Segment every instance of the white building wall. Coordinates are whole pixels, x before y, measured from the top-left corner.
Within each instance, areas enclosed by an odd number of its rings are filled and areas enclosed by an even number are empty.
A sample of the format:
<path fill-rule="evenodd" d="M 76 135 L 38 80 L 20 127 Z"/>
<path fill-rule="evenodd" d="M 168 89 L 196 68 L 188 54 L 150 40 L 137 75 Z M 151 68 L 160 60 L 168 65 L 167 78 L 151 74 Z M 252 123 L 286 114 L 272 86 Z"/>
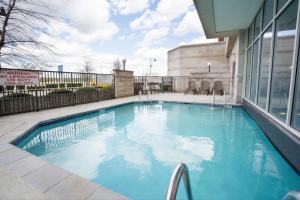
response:
<path fill-rule="evenodd" d="M 226 59 L 225 52 L 225 42 L 219 42 L 215 43 L 203 44 L 189 45 L 181 46 L 169 51 L 168 54 L 168 76 L 189 76 L 193 73 L 199 73 L 208 72 L 208 63 L 212 64 L 211 65 L 211 72 L 229 73 L 229 61 L 227 57 Z"/>
<path fill-rule="evenodd" d="M 246 38 L 246 33 L 245 31 L 241 31 L 237 37 L 234 43 L 234 45 L 230 54 L 229 59 L 230 70 L 231 82 L 231 89 L 230 94 L 235 98 L 235 102 L 240 104 L 242 100 L 245 81 L 245 73 L 244 75 L 245 63 L 246 59 L 245 58 Z"/>

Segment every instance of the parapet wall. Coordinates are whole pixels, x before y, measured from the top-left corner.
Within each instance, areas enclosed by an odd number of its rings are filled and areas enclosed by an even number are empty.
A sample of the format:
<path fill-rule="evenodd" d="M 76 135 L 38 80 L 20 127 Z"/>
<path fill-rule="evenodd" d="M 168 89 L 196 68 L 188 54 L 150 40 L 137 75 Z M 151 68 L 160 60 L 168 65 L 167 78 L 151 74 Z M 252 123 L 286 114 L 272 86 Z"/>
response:
<path fill-rule="evenodd" d="M 134 82 L 133 71 L 118 70 L 114 70 L 115 78 L 115 98 L 126 97 L 135 95 L 134 94 Z"/>
<path fill-rule="evenodd" d="M 168 76 L 189 76 L 193 73 L 204 73 L 209 71 L 208 64 L 210 62 L 210 73 L 229 73 L 230 69 L 229 68 L 229 59 L 225 55 L 225 42 L 216 42 L 218 43 L 200 44 L 188 45 L 180 46 L 168 52 Z"/>

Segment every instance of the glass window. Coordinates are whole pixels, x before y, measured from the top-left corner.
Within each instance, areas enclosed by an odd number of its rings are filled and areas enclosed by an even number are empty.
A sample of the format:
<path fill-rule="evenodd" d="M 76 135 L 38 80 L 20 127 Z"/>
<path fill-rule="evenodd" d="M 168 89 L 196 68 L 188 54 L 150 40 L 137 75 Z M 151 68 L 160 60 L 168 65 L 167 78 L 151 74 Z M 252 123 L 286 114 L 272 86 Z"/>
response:
<path fill-rule="evenodd" d="M 258 103 L 259 106 L 265 109 L 266 107 L 267 94 L 268 86 L 269 69 L 271 58 L 270 59 L 271 53 L 272 33 L 272 26 L 270 26 L 263 35 L 262 38 L 261 56 L 260 65 L 259 74 Z"/>
<path fill-rule="evenodd" d="M 253 39 L 253 31 L 254 27 L 253 29 L 253 23 L 252 23 L 248 30 L 248 45 L 250 45 L 252 43 Z"/>
<path fill-rule="evenodd" d="M 264 7 L 263 22 L 263 28 L 267 27 L 266 26 L 271 20 L 273 16 L 274 4 L 274 0 L 266 0 L 264 3 Z"/>
<path fill-rule="evenodd" d="M 277 3 L 277 11 L 278 11 L 285 5 L 288 0 L 278 0 Z"/>
<path fill-rule="evenodd" d="M 272 113 L 280 119 L 286 120 L 287 109 L 289 94 L 290 83 L 292 64 L 294 47 L 294 43 L 296 32 L 297 9 L 298 5 L 298 0 L 294 0 L 289 6 L 279 17 L 276 21 L 275 43 L 274 54 L 274 60 L 272 74 L 272 78 L 270 100 L 270 112 Z"/>
<path fill-rule="evenodd" d="M 261 26 L 262 11 L 261 8 L 257 15 L 255 19 L 254 34 L 254 39 L 259 35 Z"/>
<path fill-rule="evenodd" d="M 295 87 L 294 100 L 292 114 L 292 120 L 291 125 L 298 130 L 300 130 L 300 69 L 299 64 L 300 66 L 300 60 L 298 60 L 297 73 Z M 298 57 L 300 56 L 299 54 Z"/>
<path fill-rule="evenodd" d="M 259 41 L 260 40 L 256 41 L 253 47 L 253 55 L 251 76 L 251 87 L 250 100 L 254 103 L 255 103 L 257 87 L 258 69 L 258 53 L 259 45 Z"/>
<path fill-rule="evenodd" d="M 250 98 L 250 81 L 251 65 L 251 59 L 252 61 L 251 56 L 252 56 L 251 51 L 252 48 L 248 48 L 250 49 L 247 52 L 247 58 L 246 73 L 246 96 L 249 100 Z"/>

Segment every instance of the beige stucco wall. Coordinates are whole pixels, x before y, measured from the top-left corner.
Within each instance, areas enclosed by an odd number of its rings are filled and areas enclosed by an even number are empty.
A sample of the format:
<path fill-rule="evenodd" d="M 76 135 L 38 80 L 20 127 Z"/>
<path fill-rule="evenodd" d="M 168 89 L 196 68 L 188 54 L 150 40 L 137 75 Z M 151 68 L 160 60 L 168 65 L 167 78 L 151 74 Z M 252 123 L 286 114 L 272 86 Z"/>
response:
<path fill-rule="evenodd" d="M 125 97 L 134 95 L 134 82 L 133 71 L 115 70 L 114 69 L 115 79 L 115 98 Z"/>
<path fill-rule="evenodd" d="M 225 42 L 219 42 L 215 43 L 203 44 L 190 45 L 186 45 L 178 47 L 168 52 L 168 75 L 173 76 L 189 76 L 193 73 L 199 73 L 208 72 L 208 63 L 211 63 L 211 72 L 225 73 L 229 73 L 229 61 L 227 57 L 226 59 L 225 52 Z"/>

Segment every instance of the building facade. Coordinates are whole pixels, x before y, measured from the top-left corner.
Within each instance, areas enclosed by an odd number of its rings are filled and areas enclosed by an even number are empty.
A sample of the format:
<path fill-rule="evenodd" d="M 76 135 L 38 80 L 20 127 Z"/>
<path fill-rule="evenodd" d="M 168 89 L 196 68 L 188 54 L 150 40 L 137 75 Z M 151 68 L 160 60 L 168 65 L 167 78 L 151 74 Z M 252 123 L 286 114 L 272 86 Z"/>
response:
<path fill-rule="evenodd" d="M 229 94 L 233 92 L 230 86 L 233 81 L 231 74 L 232 70 L 229 64 L 229 56 L 226 56 L 225 53 L 226 42 L 220 40 L 220 42 L 201 44 L 183 45 L 168 51 L 168 76 L 187 76 L 191 77 L 190 82 L 194 82 L 194 84 L 197 89 L 201 88 L 201 83 L 204 82 L 208 83 L 210 88 L 212 88 L 216 82 L 222 83 L 222 86 L 226 94 Z"/>
<path fill-rule="evenodd" d="M 262 0 L 250 1 L 244 0 L 238 1 L 230 0 L 226 1 L 216 0 L 194 0 L 205 33 L 208 38 L 222 37 L 226 37 L 226 53 L 229 57 L 229 66 L 234 65 L 234 76 L 237 80 L 234 84 L 233 89 L 241 98 L 244 106 L 249 113 L 253 116 L 274 145 L 298 172 L 300 171 L 300 84 L 299 34 L 300 28 L 299 10 L 300 10 L 299 0 Z"/>
<path fill-rule="evenodd" d="M 168 76 L 189 76 L 193 73 L 202 73 L 209 72 L 209 67 L 211 73 L 218 72 L 225 73 L 229 73 L 229 65 L 228 61 L 229 59 L 225 57 L 225 42 L 216 42 L 216 43 L 184 45 L 168 51 Z"/>

